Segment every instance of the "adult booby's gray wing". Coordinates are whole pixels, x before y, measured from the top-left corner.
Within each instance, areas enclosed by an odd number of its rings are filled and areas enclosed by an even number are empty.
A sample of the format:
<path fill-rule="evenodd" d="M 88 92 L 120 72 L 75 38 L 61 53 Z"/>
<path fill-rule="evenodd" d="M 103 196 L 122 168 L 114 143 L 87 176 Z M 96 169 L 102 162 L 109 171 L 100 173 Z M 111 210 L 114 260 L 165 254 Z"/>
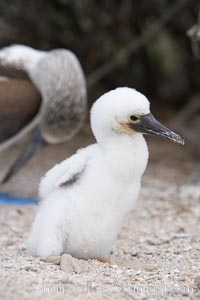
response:
<path fill-rule="evenodd" d="M 27 73 L 24 69 L 18 68 L 17 64 L 16 66 L 10 64 L 6 64 L 6 62 L 1 59 L 0 60 L 0 76 L 3 76 L 11 78 L 25 79 L 29 80 L 29 77 Z"/>
<path fill-rule="evenodd" d="M 14 144 L 19 140 L 27 133 L 37 126 L 39 117 L 39 113 L 42 101 L 40 93 L 29 79 L 28 68 L 40 58 L 37 58 L 33 55 L 31 59 L 32 50 L 28 49 L 28 53 L 26 47 L 12 46 L 11 47 L 7 47 L 0 50 L 0 152 L 4 151 L 7 148 Z M 27 147 L 26 151 L 24 151 L 17 161 L 13 164 L 5 175 L 1 182 L 4 183 L 14 174 L 18 171 L 23 164 L 27 161 L 29 157 L 27 154 L 32 155 L 35 151 L 34 146 L 37 140 L 35 132 L 33 140 Z"/>
<path fill-rule="evenodd" d="M 0 50 L 0 152 L 5 150 L 5 149 L 13 144 L 29 131 L 34 128 L 41 104 L 41 98 L 40 94 L 29 78 L 29 69 L 45 54 L 41 51 L 35 51 L 29 47 L 13 45 L 14 46 L 6 47 Z"/>
<path fill-rule="evenodd" d="M 71 51 L 64 49 L 57 49 L 47 52 L 36 50 L 26 46 L 18 45 L 14 45 L 0 50 L 0 69 L 2 69 L 4 75 L 7 71 L 7 75 L 14 69 L 20 78 L 22 73 L 27 74 L 31 81 L 38 90 L 41 95 L 41 99 L 36 104 L 40 103 L 32 113 L 29 123 L 29 118 L 23 119 L 18 114 L 19 122 L 16 129 L 6 129 L 6 133 L 0 142 L 0 152 L 13 143 L 28 131 L 38 125 L 39 130 L 36 130 L 33 140 L 21 155 L 8 172 L 2 182 L 7 181 L 12 175 L 15 172 L 35 153 L 37 149 L 44 145 L 44 140 L 48 143 L 61 143 L 69 139 L 79 131 L 85 119 L 87 103 L 87 92 L 85 78 L 84 74 L 78 59 Z M 11 109 L 10 114 L 16 122 L 16 119 Z M 8 123 L 7 127 L 13 127 L 15 122 L 12 124 Z M 29 99 L 25 102 L 30 106 Z M 31 150 L 30 146 L 35 148 Z"/>

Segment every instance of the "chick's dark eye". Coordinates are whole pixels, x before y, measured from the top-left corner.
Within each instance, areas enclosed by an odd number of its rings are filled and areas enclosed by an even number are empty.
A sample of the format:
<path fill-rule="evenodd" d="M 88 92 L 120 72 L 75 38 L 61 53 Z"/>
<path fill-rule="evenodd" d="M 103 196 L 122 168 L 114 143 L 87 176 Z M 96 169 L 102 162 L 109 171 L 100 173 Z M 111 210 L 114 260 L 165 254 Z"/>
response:
<path fill-rule="evenodd" d="M 135 115 L 131 115 L 130 118 L 131 121 L 135 122 L 139 120 L 139 116 Z"/>

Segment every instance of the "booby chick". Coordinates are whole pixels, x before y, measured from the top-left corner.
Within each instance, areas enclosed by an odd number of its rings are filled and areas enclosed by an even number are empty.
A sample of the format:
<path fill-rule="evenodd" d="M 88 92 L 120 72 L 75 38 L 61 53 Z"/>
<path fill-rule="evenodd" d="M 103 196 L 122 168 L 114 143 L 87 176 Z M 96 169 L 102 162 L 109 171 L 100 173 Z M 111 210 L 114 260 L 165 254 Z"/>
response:
<path fill-rule="evenodd" d="M 23 119 L 20 127 L 14 135 L 10 137 L 10 131 L 8 125 L 8 134 L 4 133 L 5 138 L 0 144 L 0 152 L 5 150 L 8 147 L 14 144 L 28 132 L 37 127 L 33 140 L 27 147 L 17 161 L 8 172 L 2 182 L 6 182 L 36 151 L 39 147 L 48 144 L 55 144 L 65 142 L 74 136 L 80 129 L 86 117 L 87 99 L 87 92 L 85 76 L 79 61 L 75 54 L 69 50 L 63 49 L 56 49 L 49 51 L 40 51 L 24 45 L 14 45 L 0 49 L 0 74 L 18 78 L 25 78 L 30 80 L 38 90 L 41 96 L 41 102 L 40 109 L 36 111 L 32 119 L 28 118 L 25 123 Z M 15 116 L 15 111 L 12 115 L 8 116 L 6 119 L 7 124 L 13 127 L 13 119 Z M 20 124 L 20 120 L 16 121 Z M 30 88 L 30 93 L 33 91 Z M 5 118 L 4 114 L 2 117 Z"/>
<path fill-rule="evenodd" d="M 87 259 L 103 259 L 108 256 L 120 230 L 123 218 L 132 208 L 139 195 L 141 183 L 141 178 L 146 168 L 148 159 L 148 149 L 143 134 L 147 133 L 167 138 L 175 142 L 183 144 L 183 140 L 180 136 L 173 132 L 157 121 L 150 112 L 149 102 L 145 96 L 131 88 L 118 88 L 101 96 L 94 104 L 91 110 L 91 127 L 97 143 L 84 148 L 51 169 L 47 173 L 41 181 L 39 189 L 39 193 L 42 200 L 27 242 L 28 249 L 31 254 L 47 261 L 52 257 L 69 254 L 76 258 Z"/>

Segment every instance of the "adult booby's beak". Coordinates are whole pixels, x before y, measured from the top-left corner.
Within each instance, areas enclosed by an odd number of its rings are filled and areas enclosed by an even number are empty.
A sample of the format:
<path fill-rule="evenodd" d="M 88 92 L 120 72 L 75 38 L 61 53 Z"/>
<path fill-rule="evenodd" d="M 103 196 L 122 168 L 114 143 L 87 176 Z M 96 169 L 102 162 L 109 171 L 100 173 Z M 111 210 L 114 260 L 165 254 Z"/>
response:
<path fill-rule="evenodd" d="M 34 134 L 32 139 L 26 146 L 22 153 L 21 153 L 17 159 L 11 166 L 0 183 L 3 184 L 7 182 L 12 177 L 26 164 L 28 160 L 42 148 L 48 145 L 48 143 L 44 140 L 42 136 L 39 128 L 37 128 L 39 127 L 35 128 Z"/>
<path fill-rule="evenodd" d="M 133 123 L 131 122 L 129 123 L 129 127 L 135 131 L 140 133 L 153 135 L 160 136 L 164 138 L 166 138 L 174 142 L 184 145 L 184 139 L 179 135 L 169 129 L 162 124 L 154 118 L 154 117 L 150 112 L 149 114 L 137 116 L 139 117 L 137 122 Z"/>

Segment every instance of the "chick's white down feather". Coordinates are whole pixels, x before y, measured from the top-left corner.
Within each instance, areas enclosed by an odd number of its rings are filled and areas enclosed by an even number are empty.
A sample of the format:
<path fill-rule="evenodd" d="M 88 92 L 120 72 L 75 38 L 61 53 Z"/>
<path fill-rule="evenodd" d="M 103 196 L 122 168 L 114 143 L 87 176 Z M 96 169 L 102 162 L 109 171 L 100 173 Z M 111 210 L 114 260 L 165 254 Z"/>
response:
<path fill-rule="evenodd" d="M 45 259 L 51 256 L 67 253 L 78 258 L 100 258 L 108 256 L 120 230 L 123 218 L 132 208 L 134 203 L 137 199 L 140 189 L 141 177 L 146 167 L 148 158 L 148 149 L 142 134 L 138 133 L 130 134 L 122 130 L 120 124 L 127 121 L 131 114 L 149 114 L 149 102 L 145 97 L 134 89 L 126 88 L 119 88 L 105 94 L 94 103 L 91 112 L 91 126 L 96 139 L 97 143 L 80 150 L 76 153 L 51 169 L 41 181 L 39 191 L 41 202 L 28 239 L 28 249 L 32 255 Z"/>

